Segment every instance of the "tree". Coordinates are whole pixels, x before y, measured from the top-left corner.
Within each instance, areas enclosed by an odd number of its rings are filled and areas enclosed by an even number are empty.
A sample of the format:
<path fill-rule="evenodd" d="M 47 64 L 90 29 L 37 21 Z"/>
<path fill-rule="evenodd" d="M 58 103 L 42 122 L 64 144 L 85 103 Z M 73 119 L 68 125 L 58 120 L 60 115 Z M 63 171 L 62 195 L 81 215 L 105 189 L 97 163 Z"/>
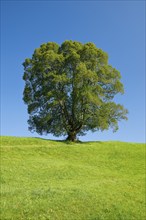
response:
<path fill-rule="evenodd" d="M 64 135 L 68 135 L 67 140 L 75 141 L 77 135 L 83 135 L 89 130 L 94 132 L 98 130 L 102 131 L 112 127 L 115 132 L 118 128 L 118 121 L 122 119 L 127 119 L 127 111 L 121 104 L 116 104 L 113 100 L 114 96 L 119 93 L 124 93 L 123 85 L 120 81 L 120 72 L 108 64 L 108 54 L 98 48 L 92 43 L 83 44 L 75 41 L 66 41 L 60 46 L 53 42 L 49 42 L 40 46 L 40 48 L 35 49 L 31 59 L 27 58 L 23 64 L 24 68 L 24 73 L 23 78 L 25 82 L 25 86 L 23 96 L 23 100 L 28 106 L 29 119 L 28 122 L 30 131 L 34 131 L 40 134 L 46 134 L 51 133 L 56 136 Z"/>

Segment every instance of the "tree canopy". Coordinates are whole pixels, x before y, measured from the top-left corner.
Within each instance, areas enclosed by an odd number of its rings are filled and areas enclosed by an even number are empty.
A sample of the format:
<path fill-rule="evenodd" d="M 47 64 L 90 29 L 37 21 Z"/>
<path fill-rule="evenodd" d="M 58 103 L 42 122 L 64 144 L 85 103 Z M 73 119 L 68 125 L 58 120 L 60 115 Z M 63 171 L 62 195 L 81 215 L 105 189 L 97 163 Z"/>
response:
<path fill-rule="evenodd" d="M 40 134 L 46 134 L 51 133 L 56 136 L 67 135 L 67 139 L 72 141 L 76 140 L 76 135 L 83 135 L 90 130 L 94 132 L 99 130 L 103 131 L 112 128 L 115 132 L 118 128 L 118 122 L 122 119 L 127 119 L 127 111 L 121 104 L 116 104 L 113 100 L 114 96 L 119 93 L 124 94 L 123 84 L 120 81 L 121 77 L 120 72 L 111 66 L 108 62 L 108 55 L 102 50 L 97 48 L 95 44 L 89 42 L 84 44 L 74 41 L 66 41 L 59 45 L 53 42 L 49 42 L 42 45 L 34 51 L 32 58 L 27 58 L 23 64 L 24 70 L 23 80 L 25 81 L 25 86 L 23 96 L 23 100 L 28 106 L 29 119 L 28 122 L 30 131 L 34 131 Z"/>

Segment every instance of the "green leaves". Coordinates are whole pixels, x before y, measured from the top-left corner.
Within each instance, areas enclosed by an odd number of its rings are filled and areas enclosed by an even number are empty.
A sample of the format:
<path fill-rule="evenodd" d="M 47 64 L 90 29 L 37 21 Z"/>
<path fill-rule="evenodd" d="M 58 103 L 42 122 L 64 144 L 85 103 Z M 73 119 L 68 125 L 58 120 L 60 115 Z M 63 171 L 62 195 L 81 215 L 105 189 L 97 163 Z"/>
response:
<path fill-rule="evenodd" d="M 85 131 L 92 130 L 92 131 L 109 129 L 109 127 L 112 127 L 114 131 L 118 129 L 118 121 L 122 119 L 126 119 L 127 111 L 123 106 L 115 104 L 112 100 L 117 93 L 124 93 L 123 85 L 120 81 L 121 77 L 120 72 L 108 64 L 108 54 L 97 48 L 95 44 L 91 43 L 82 44 L 82 43 L 74 41 L 66 41 L 60 46 L 53 42 L 46 43 L 41 45 L 40 48 L 35 49 L 31 59 L 27 58 L 23 64 L 24 70 L 23 80 L 25 81 L 25 86 L 23 96 L 23 100 L 28 106 L 28 113 L 30 114 L 29 123 L 31 131 L 35 131 L 40 134 L 47 133 L 51 133 L 57 136 L 59 135 L 74 134 L 74 137 L 77 133 L 84 134 Z"/>

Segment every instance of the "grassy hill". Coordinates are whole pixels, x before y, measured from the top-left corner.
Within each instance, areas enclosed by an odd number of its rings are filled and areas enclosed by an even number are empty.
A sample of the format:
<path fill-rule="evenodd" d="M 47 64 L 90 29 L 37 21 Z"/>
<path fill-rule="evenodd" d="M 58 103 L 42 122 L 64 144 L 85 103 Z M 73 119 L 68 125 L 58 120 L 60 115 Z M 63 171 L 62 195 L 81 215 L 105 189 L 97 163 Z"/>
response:
<path fill-rule="evenodd" d="M 144 144 L 116 142 L 99 142 L 77 143 L 67 143 L 59 141 L 52 141 L 35 138 L 27 138 L 1 137 L 1 220 L 92 220 L 145 220 L 145 159 Z"/>

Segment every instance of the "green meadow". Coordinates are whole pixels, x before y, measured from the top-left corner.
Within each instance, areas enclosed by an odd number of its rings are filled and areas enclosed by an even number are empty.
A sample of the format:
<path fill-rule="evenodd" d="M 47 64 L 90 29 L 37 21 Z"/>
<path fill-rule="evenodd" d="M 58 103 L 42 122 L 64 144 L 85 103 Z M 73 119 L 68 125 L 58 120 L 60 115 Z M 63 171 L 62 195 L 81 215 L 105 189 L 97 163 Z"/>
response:
<path fill-rule="evenodd" d="M 57 141 L 45 140 L 37 138 L 29 138 L 1 137 L 1 216 L 0 220 L 142 220 L 146 219 L 145 212 L 145 150 L 145 144 L 135 143 L 113 142 L 94 142 L 72 143 L 61 141 Z"/>

